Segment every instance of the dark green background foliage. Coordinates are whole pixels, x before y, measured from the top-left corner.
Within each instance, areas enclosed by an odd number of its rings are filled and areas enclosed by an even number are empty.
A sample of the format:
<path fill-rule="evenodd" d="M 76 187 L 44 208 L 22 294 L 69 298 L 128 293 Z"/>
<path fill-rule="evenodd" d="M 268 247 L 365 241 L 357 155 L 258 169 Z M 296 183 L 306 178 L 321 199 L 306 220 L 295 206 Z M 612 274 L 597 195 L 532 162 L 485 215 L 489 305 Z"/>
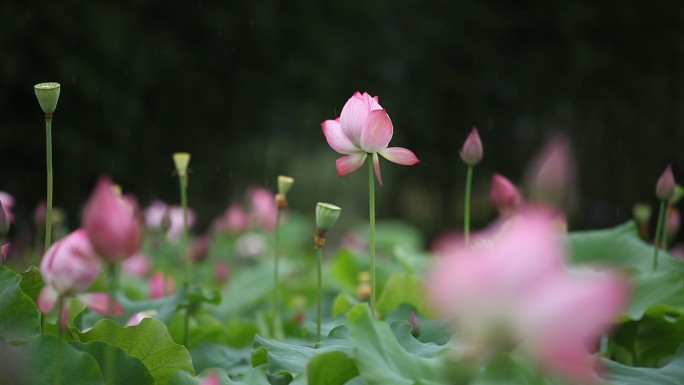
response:
<path fill-rule="evenodd" d="M 393 145 L 411 148 L 424 162 L 411 168 L 383 162 L 385 185 L 379 192 L 379 216 L 408 219 L 428 233 L 460 224 L 464 169 L 457 153 L 471 126 L 479 127 L 485 147 L 485 161 L 475 171 L 475 221 L 479 226 L 494 215 L 485 198 L 493 170 L 519 181 L 530 158 L 552 131 L 565 132 L 572 140 L 578 164 L 579 204 L 572 218 L 576 227 L 592 227 L 618 223 L 629 217 L 634 201 L 654 202 L 654 182 L 667 163 L 673 163 L 676 176 L 684 180 L 684 2 L 674 0 L 659 2 L 627 1 L 395 1 L 246 0 L 228 1 L 8 1 L 0 3 L 0 188 L 19 197 L 17 233 L 29 221 L 32 208 L 45 194 L 43 119 L 31 86 L 42 81 L 59 81 L 63 92 L 54 119 L 55 204 L 69 210 L 71 226 L 77 225 L 80 207 L 100 174 L 109 174 L 145 204 L 154 197 L 177 202 L 177 182 L 172 176 L 171 152 L 182 150 L 193 153 L 189 204 L 197 209 L 204 224 L 253 183 L 275 188 L 275 176 L 288 173 L 298 181 L 290 195 L 293 208 L 312 211 L 316 200 L 342 204 L 349 219 L 366 214 L 366 171 L 361 171 L 339 179 L 334 170 L 335 153 L 326 145 L 319 122 L 337 116 L 346 100 L 357 90 L 377 95 L 395 123 Z"/>

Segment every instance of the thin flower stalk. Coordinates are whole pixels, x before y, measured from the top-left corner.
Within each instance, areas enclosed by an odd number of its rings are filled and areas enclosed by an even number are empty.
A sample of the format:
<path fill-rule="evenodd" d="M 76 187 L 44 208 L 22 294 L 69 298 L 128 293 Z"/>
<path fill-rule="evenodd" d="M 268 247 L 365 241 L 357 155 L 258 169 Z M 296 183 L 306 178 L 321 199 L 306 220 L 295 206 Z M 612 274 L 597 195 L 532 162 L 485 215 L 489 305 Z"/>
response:
<path fill-rule="evenodd" d="M 376 314 L 376 254 L 375 207 L 375 181 L 373 175 L 373 167 L 371 162 L 368 163 L 369 175 L 369 241 L 370 263 L 370 283 L 371 287 L 370 304 L 371 313 L 375 318 Z"/>
<path fill-rule="evenodd" d="M 654 249 L 653 266 L 652 264 L 653 271 L 658 271 L 658 263 L 659 251 L 662 241 L 663 227 L 665 219 L 665 201 L 661 199 L 660 205 L 656 228 L 655 238 L 654 243 Z"/>

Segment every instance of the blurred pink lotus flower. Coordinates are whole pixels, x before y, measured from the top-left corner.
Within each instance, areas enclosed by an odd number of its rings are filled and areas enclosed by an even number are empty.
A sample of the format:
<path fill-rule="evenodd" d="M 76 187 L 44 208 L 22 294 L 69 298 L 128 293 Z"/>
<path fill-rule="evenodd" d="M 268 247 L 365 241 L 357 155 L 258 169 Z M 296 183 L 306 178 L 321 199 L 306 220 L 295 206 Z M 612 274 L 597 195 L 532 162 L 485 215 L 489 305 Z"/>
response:
<path fill-rule="evenodd" d="M 463 161 L 470 166 L 474 166 L 481 162 L 483 155 L 483 147 L 477 128 L 473 127 L 470 133 L 466 139 L 462 148 L 459 153 Z"/>
<path fill-rule="evenodd" d="M 661 200 L 669 200 L 674 196 L 676 184 L 674 176 L 671 165 L 668 165 L 659 178 L 656 185 L 656 196 Z"/>
<path fill-rule="evenodd" d="M 34 215 L 33 219 L 36 226 L 41 227 L 45 226 L 47 207 L 46 201 L 42 200 L 41 200 L 35 208 L 34 211 Z"/>
<path fill-rule="evenodd" d="M 277 216 L 277 206 L 275 200 L 275 196 L 273 192 L 263 187 L 253 187 L 248 192 L 250 207 L 249 219 L 251 226 L 261 227 L 267 230 L 272 230 L 275 228 Z"/>
<path fill-rule="evenodd" d="M 568 272 L 564 265 L 565 253 L 563 239 L 555 229 L 553 216 L 541 210 L 525 210 L 519 215 L 486 232 L 481 239 L 470 248 L 463 247 L 452 250 L 451 254 L 437 259 L 430 274 L 429 287 L 432 301 L 436 307 L 453 318 L 468 348 L 468 353 L 484 358 L 497 350 L 515 346 L 539 362 L 544 368 L 566 378 L 582 382 L 591 382 L 597 378 L 594 369 L 595 363 L 588 348 L 611 324 L 620 313 L 626 301 L 627 287 L 621 276 L 606 272 L 579 275 Z"/>
<path fill-rule="evenodd" d="M 145 224 L 148 229 L 154 230 L 158 230 L 162 229 L 165 218 L 167 214 L 167 210 L 168 206 L 163 202 L 159 200 L 154 200 L 144 211 L 143 215 L 145 220 Z"/>
<path fill-rule="evenodd" d="M 531 199 L 537 202 L 549 204 L 553 206 L 559 206 L 569 201 L 574 193 L 575 174 L 570 145 L 569 141 L 565 137 L 559 136 L 549 140 L 533 162 L 527 176 Z"/>
<path fill-rule="evenodd" d="M 675 206 L 671 206 L 667 208 L 666 230 L 670 238 L 674 238 L 680 230 L 681 223 L 681 219 L 679 210 Z"/>
<path fill-rule="evenodd" d="M 147 275 L 151 267 L 151 262 L 148 257 L 141 253 L 142 252 L 138 252 L 122 262 L 121 266 L 123 271 L 134 277 L 141 278 Z"/>
<path fill-rule="evenodd" d="M 51 246 L 43 257 L 40 267 L 41 274 L 46 284 L 39 295 L 38 304 L 41 311 L 47 313 L 53 308 L 58 296 L 76 297 L 83 301 L 85 305 L 93 310 L 104 314 L 108 313 L 109 296 L 103 293 L 84 293 L 99 275 L 101 266 L 96 254 L 84 229 L 77 229 Z M 115 315 L 123 312 L 121 306 L 115 303 L 113 307 Z"/>
<path fill-rule="evenodd" d="M 386 111 L 379 105 L 377 96 L 373 97 L 368 94 L 356 92 L 346 103 L 341 112 L 340 117 L 334 120 L 327 120 L 322 123 L 322 130 L 330 147 L 337 152 L 346 155 L 336 160 L 336 168 L 339 176 L 343 176 L 360 168 L 368 155 L 372 154 L 376 178 L 382 186 L 382 181 L 378 154 L 392 162 L 404 165 L 414 165 L 420 161 L 413 152 L 405 148 L 388 146 L 393 134 L 393 125 Z"/>
<path fill-rule="evenodd" d="M 221 385 L 220 380 L 217 371 L 213 371 L 207 375 L 202 381 L 199 385 Z"/>
<path fill-rule="evenodd" d="M 0 191 L 0 202 L 10 222 L 14 222 L 15 217 L 12 211 L 13 206 L 14 208 L 15 202 L 15 198 L 10 194 L 4 191 Z"/>
<path fill-rule="evenodd" d="M 249 219 L 247 214 L 241 206 L 236 204 L 231 204 L 221 216 L 216 219 L 213 225 L 213 231 L 218 232 L 238 233 L 247 229 L 249 225 Z"/>
<path fill-rule="evenodd" d="M 490 201 L 499 213 L 499 215 L 505 218 L 510 216 L 515 213 L 522 203 L 522 197 L 520 192 L 516 186 L 507 178 L 497 173 L 495 173 L 492 178 L 490 194 Z"/>
<path fill-rule="evenodd" d="M 180 206 L 168 206 L 167 213 L 169 221 L 169 228 L 166 234 L 167 239 L 171 241 L 175 241 L 180 239 L 183 234 L 183 208 Z M 194 211 L 188 208 L 187 215 L 187 224 L 189 229 L 193 226 L 196 220 L 196 216 Z"/>
<path fill-rule="evenodd" d="M 152 274 L 149 283 L 149 295 L 151 299 L 156 299 L 161 298 L 170 294 L 174 293 L 176 288 L 175 279 L 170 276 L 160 272 L 156 272 Z"/>
<path fill-rule="evenodd" d="M 227 262 L 221 261 L 216 261 L 214 264 L 214 276 L 218 284 L 221 285 L 225 284 L 228 280 L 230 275 L 230 267 Z"/>
<path fill-rule="evenodd" d="M 0 245 L 0 255 L 2 262 L 2 264 L 5 264 L 7 256 L 9 252 L 10 244 L 8 243 L 3 243 L 5 244 Z M 0 243 L 2 242 L 0 239 Z"/>
<path fill-rule="evenodd" d="M 138 251 L 142 241 L 142 226 L 137 213 L 137 204 L 133 198 L 127 196 L 121 197 L 114 191 L 114 187 L 109 177 L 102 177 L 98 182 L 85 207 L 83 215 L 83 223 L 88 236 L 99 256 L 108 261 L 121 261 L 127 259 Z"/>

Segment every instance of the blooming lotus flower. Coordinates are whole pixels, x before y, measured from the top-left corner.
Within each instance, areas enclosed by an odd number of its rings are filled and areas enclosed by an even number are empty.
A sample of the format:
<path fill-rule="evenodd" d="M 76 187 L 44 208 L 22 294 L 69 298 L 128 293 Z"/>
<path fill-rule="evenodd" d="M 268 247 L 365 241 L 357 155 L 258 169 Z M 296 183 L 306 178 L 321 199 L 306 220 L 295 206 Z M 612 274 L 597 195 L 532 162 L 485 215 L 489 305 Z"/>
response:
<path fill-rule="evenodd" d="M 41 311 L 46 313 L 51 310 L 59 296 L 77 297 L 85 303 L 90 309 L 107 315 L 109 298 L 105 293 L 84 293 L 100 273 L 101 264 L 84 229 L 78 229 L 52 245 L 48 250 L 41 261 L 40 272 L 46 284 L 39 295 L 38 304 Z M 114 314 L 121 314 L 123 310 L 120 305 L 114 304 Z"/>
<path fill-rule="evenodd" d="M 122 197 L 114 191 L 114 187 L 110 179 L 102 176 L 88 201 L 84 210 L 83 221 L 86 232 L 99 256 L 109 261 L 121 261 L 127 259 L 138 251 L 142 240 L 142 226 L 137 214 L 137 205 L 132 197 Z"/>
<path fill-rule="evenodd" d="M 624 306 L 627 289 L 622 277 L 606 272 L 597 272 L 590 274 L 571 274 L 564 266 L 565 253 L 563 239 L 555 229 L 553 216 L 545 212 L 528 210 L 484 234 L 482 239 L 469 248 L 464 246 L 437 260 L 432 270 L 429 281 L 430 296 L 436 307 L 452 317 L 459 327 L 470 353 L 484 358 L 499 350 L 516 346 L 540 363 L 543 368 L 575 381 L 590 382 L 595 378 L 594 364 L 588 347 L 605 331 Z"/>
<path fill-rule="evenodd" d="M 490 193 L 490 200 L 499 213 L 503 217 L 507 217 L 513 214 L 519 207 L 522 201 L 521 195 L 518 189 L 509 179 L 499 174 L 495 173 L 492 178 L 492 181 Z"/>
<path fill-rule="evenodd" d="M 478 164 L 482 160 L 483 156 L 483 147 L 477 128 L 473 127 L 462 148 L 460 151 L 460 155 L 463 161 L 470 166 L 474 166 Z"/>
<path fill-rule="evenodd" d="M 360 168 L 368 155 L 372 155 L 375 173 L 378 182 L 382 185 L 378 153 L 391 162 L 405 165 L 414 165 L 420 161 L 411 150 L 399 147 L 387 147 L 393 135 L 393 125 L 386 111 L 379 105 L 377 96 L 373 97 L 368 94 L 356 92 L 347 102 L 342 109 L 340 117 L 334 120 L 327 120 L 322 123 L 322 129 L 328 143 L 332 149 L 345 156 L 337 159 L 336 168 L 339 176 L 343 176 Z"/>
<path fill-rule="evenodd" d="M 675 195 L 676 185 L 671 165 L 668 165 L 659 178 L 657 182 L 656 189 L 656 193 L 657 197 L 661 200 L 669 200 Z"/>

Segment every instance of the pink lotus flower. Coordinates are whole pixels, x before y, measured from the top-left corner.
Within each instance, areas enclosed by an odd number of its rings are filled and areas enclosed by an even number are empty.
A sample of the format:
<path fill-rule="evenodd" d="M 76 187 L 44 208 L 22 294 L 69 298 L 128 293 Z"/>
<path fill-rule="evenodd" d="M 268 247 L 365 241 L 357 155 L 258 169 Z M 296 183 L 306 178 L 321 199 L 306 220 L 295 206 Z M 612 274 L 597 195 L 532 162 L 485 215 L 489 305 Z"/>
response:
<path fill-rule="evenodd" d="M 181 206 L 168 206 L 167 213 L 169 221 L 169 228 L 166 234 L 168 240 L 173 241 L 179 240 L 182 237 L 184 229 L 183 220 L 183 210 Z M 194 211 L 192 209 L 188 209 L 187 214 L 187 225 L 189 230 L 193 226 L 196 220 L 196 216 Z"/>
<path fill-rule="evenodd" d="M 41 262 L 40 268 L 41 274 L 46 284 L 39 295 L 38 304 L 41 311 L 47 313 L 53 308 L 58 296 L 77 297 L 93 310 L 105 314 L 109 313 L 109 296 L 103 293 L 84 293 L 100 273 L 100 263 L 84 229 L 78 229 L 52 245 L 46 253 Z M 113 303 L 114 315 L 123 313 L 121 306 Z"/>
<path fill-rule="evenodd" d="M 137 214 L 137 205 L 132 197 L 121 197 L 115 192 L 111 180 L 107 177 L 101 177 L 96 187 L 88 201 L 84 210 L 83 221 L 88 236 L 99 256 L 109 261 L 123 261 L 138 251 L 142 241 L 142 226 Z"/>
<path fill-rule="evenodd" d="M 671 165 L 668 165 L 659 178 L 656 185 L 656 196 L 661 200 L 669 200 L 674 196 L 675 192 L 675 187 L 676 185 Z"/>
<path fill-rule="evenodd" d="M 404 165 L 414 165 L 420 161 L 411 150 L 399 147 L 387 147 L 393 135 L 393 125 L 387 113 L 378 103 L 378 97 L 372 97 L 367 93 L 356 92 L 347 102 L 342 109 L 340 117 L 334 120 L 327 120 L 322 123 L 322 129 L 328 143 L 332 149 L 345 156 L 337 159 L 336 168 L 339 176 L 343 176 L 360 168 L 368 155 L 372 153 L 375 173 L 378 181 L 382 186 L 382 181 L 378 154 L 392 162 Z"/>
<path fill-rule="evenodd" d="M 595 379 L 594 361 L 588 348 L 610 325 L 625 304 L 627 288 L 621 277 L 606 272 L 589 274 L 570 274 L 564 267 L 565 252 L 563 240 L 554 227 L 554 217 L 545 212 L 528 210 L 490 231 L 471 248 L 461 247 L 445 257 L 439 258 L 433 267 L 429 282 L 431 297 L 436 307 L 452 317 L 459 327 L 470 353 L 483 358 L 499 350 L 515 346 L 536 360 L 545 368 L 566 378 L 581 382 L 590 382 Z"/>
<path fill-rule="evenodd" d="M 267 230 L 271 230 L 275 228 L 277 215 L 277 206 L 275 200 L 275 195 L 268 189 L 261 187 L 253 187 L 248 191 L 248 195 L 250 204 L 250 212 L 249 219 L 252 226 L 261 227 Z"/>
<path fill-rule="evenodd" d="M 151 299 L 156 299 L 161 298 L 174 292 L 176 287 L 175 281 L 173 277 L 164 274 L 160 272 L 156 272 L 152 274 L 149 283 L 149 295 Z"/>
<path fill-rule="evenodd" d="M 15 206 L 15 201 L 14 197 L 10 194 L 4 191 L 0 191 L 0 202 L 6 214 L 6 215 L 10 222 L 14 222 L 15 217 L 11 210 Z"/>
<path fill-rule="evenodd" d="M 492 178 L 492 181 L 490 193 L 490 200 L 499 213 L 503 217 L 509 217 L 519 208 L 522 202 L 522 198 L 519 190 L 509 179 L 499 174 L 495 173 Z"/>
<path fill-rule="evenodd" d="M 528 172 L 528 181 L 530 185 L 531 198 L 536 201 L 557 206 L 569 200 L 574 189 L 575 173 L 569 141 L 565 138 L 560 136 L 555 137 L 548 141 L 537 157 L 533 162 Z"/>
<path fill-rule="evenodd" d="M 222 215 L 215 220 L 212 226 L 212 230 L 215 232 L 221 232 L 238 233 L 247 229 L 249 224 L 249 219 L 247 214 L 241 206 L 236 204 L 231 204 Z"/>
<path fill-rule="evenodd" d="M 144 214 L 145 223 L 146 227 L 153 230 L 158 230 L 162 228 L 165 218 L 167 218 L 167 210 L 168 206 L 163 202 L 159 200 L 155 200 L 144 210 Z"/>
<path fill-rule="evenodd" d="M 122 270 L 134 277 L 143 278 L 149 271 L 152 263 L 149 258 L 140 252 L 139 252 L 122 262 L 121 266 Z"/>
<path fill-rule="evenodd" d="M 467 164 L 471 166 L 477 165 L 482 160 L 483 156 L 483 147 L 477 128 L 473 127 L 462 148 L 460 152 L 461 159 Z"/>

